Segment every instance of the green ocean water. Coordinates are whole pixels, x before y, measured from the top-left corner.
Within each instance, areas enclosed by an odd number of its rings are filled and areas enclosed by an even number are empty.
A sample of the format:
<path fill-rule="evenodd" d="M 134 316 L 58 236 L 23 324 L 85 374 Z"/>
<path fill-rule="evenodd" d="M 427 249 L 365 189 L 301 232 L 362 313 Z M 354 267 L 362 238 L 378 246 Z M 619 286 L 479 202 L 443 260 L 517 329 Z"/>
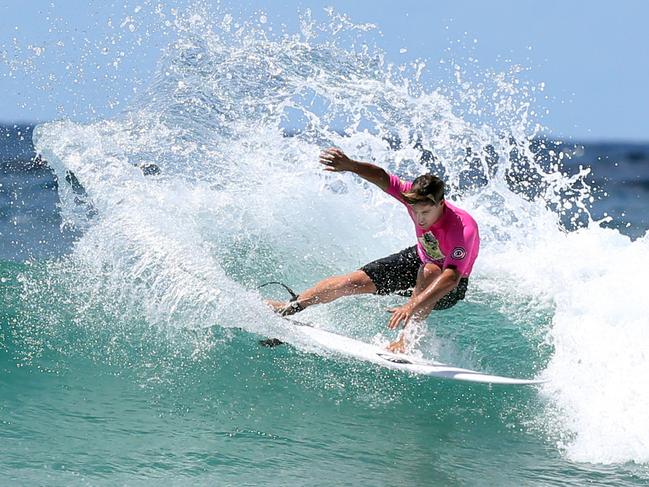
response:
<path fill-rule="evenodd" d="M 223 330 L 217 324 L 200 332 L 154 333 L 136 321 L 124 321 L 110 314 L 96 315 L 94 323 L 78 323 L 74 299 L 65 302 L 65 290 L 42 286 L 42 303 L 24 302 L 19 281 L 30 278 L 48 279 L 48 265 L 2 264 L 4 302 L 0 348 L 2 425 L 0 473 L 6 485 L 147 485 L 157 481 L 170 485 L 577 485 L 642 485 L 647 478 L 643 467 L 610 467 L 572 463 L 564 458 L 543 427 L 544 401 L 535 387 L 501 387 L 422 378 L 339 357 L 304 352 L 290 346 L 268 349 L 258 345 L 259 336 L 240 330 Z M 474 365 L 499 373 L 531 375 L 546 363 L 550 350 L 537 338 L 524 336 L 518 326 L 477 299 L 458 306 L 455 314 L 440 320 L 437 337 L 451 337 L 458 348 L 472 348 Z M 378 298 L 356 298 L 360 307 Z M 197 342 L 205 343 L 197 353 Z"/>

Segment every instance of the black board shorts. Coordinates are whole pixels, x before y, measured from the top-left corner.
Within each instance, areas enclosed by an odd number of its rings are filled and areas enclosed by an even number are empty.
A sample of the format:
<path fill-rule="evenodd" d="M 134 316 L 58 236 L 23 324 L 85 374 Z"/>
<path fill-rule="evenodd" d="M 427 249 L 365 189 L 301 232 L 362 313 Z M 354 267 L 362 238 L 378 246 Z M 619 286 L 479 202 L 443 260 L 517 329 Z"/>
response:
<path fill-rule="evenodd" d="M 418 256 L 416 246 L 412 246 L 392 255 L 376 260 L 365 265 L 359 269 L 366 273 L 377 289 L 376 294 L 382 295 L 397 294 L 410 297 L 415 286 L 418 272 L 422 264 Z M 434 309 L 439 310 L 451 308 L 459 301 L 464 299 L 468 284 L 468 277 L 462 277 L 455 289 L 444 296 L 438 301 Z"/>

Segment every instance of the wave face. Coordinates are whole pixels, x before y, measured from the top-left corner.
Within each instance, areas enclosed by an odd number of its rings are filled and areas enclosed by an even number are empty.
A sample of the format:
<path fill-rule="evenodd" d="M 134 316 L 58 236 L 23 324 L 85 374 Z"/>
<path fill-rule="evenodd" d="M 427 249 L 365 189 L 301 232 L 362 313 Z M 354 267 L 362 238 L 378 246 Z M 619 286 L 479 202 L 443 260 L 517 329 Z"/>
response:
<path fill-rule="evenodd" d="M 649 458 L 649 421 L 643 407 L 649 402 L 646 316 L 649 305 L 642 295 L 643 272 L 649 267 L 649 236 L 632 240 L 590 218 L 593 195 L 585 168 L 568 174 L 561 153 L 540 152 L 533 106 L 533 86 L 520 79 L 517 69 L 466 80 L 463 67 L 454 66 L 455 85 L 427 87 L 420 80 L 422 66 L 400 68 L 386 62 L 380 49 L 371 46 L 371 26 L 358 26 L 333 13 L 328 23 L 318 24 L 305 14 L 299 34 L 272 35 L 254 22 L 235 24 L 232 17 L 194 11 L 176 19 L 177 40 L 166 48 L 149 88 L 121 116 L 88 124 L 60 121 L 43 124 L 34 131 L 35 146 L 58 175 L 63 223 L 81 234 L 69 256 L 20 275 L 24 321 L 39 316 L 39 340 L 20 346 L 60 350 L 73 342 L 82 355 L 139 370 L 144 378 L 160 355 L 176 365 L 220 357 L 218 351 L 242 329 L 250 333 L 281 338 L 304 350 L 315 347 L 289 330 L 264 306 L 258 286 L 267 281 L 280 280 L 300 289 L 327 275 L 347 272 L 413 243 L 411 224 L 405 212 L 383 193 L 349 174 L 322 173 L 316 159 L 321 149 L 336 145 L 357 159 L 373 161 L 406 178 L 433 171 L 447 180 L 450 200 L 471 213 L 480 225 L 482 244 L 466 303 L 428 322 L 431 331 L 420 343 L 420 353 L 501 373 L 542 376 L 550 380 L 535 401 L 534 420 L 526 419 L 571 461 L 601 463 L 648 462 Z M 331 329 L 366 340 L 386 341 L 384 308 L 393 298 L 358 297 L 307 310 L 304 317 Z M 157 165 L 160 174 L 144 175 L 142 165 Z M 62 183 L 71 171 L 82 187 Z"/>

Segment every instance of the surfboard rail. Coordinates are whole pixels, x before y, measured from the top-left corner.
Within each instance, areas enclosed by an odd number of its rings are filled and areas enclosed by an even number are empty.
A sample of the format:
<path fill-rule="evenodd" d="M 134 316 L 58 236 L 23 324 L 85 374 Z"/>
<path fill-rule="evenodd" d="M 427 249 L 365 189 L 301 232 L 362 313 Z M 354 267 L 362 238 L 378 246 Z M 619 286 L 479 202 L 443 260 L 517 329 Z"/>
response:
<path fill-rule="evenodd" d="M 292 318 L 284 317 L 283 319 L 311 341 L 325 349 L 347 357 L 351 357 L 365 361 L 371 362 L 390 369 L 400 370 L 414 374 L 459 381 L 489 384 L 516 385 L 538 385 L 548 381 L 544 379 L 528 379 L 495 375 L 455 366 L 439 362 L 421 359 L 404 354 L 390 352 L 377 345 L 371 344 L 316 327 L 312 324 L 299 321 Z"/>

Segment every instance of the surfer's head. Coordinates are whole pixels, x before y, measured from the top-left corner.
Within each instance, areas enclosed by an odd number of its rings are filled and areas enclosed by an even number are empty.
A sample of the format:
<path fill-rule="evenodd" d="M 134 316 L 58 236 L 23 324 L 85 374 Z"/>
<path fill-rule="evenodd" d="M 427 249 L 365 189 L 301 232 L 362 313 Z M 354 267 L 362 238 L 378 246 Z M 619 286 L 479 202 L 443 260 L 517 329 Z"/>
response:
<path fill-rule="evenodd" d="M 436 176 L 428 174 L 420 176 L 414 180 L 412 188 L 407 192 L 401 194 L 406 203 L 410 204 L 415 214 L 416 224 L 423 228 L 428 228 L 440 218 L 443 212 L 444 200 L 444 182 Z"/>
<path fill-rule="evenodd" d="M 444 199 L 444 192 L 445 186 L 443 181 L 436 176 L 429 174 L 416 177 L 409 192 L 402 193 L 404 200 L 409 204 L 413 205 L 419 203 L 426 203 L 436 205 L 440 204 Z"/>

